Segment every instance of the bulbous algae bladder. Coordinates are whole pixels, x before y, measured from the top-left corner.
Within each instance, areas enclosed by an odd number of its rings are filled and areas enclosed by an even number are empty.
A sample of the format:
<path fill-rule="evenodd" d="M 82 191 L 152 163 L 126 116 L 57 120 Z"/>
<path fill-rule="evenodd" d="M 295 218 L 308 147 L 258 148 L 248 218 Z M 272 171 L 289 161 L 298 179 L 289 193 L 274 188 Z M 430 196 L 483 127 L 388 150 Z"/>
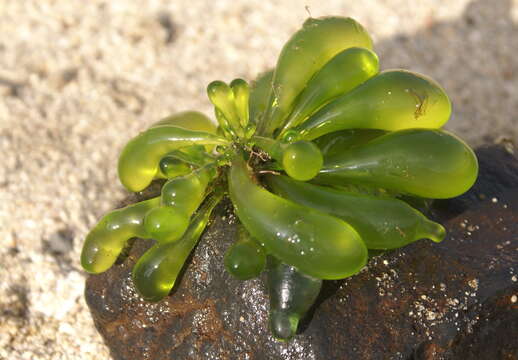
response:
<path fill-rule="evenodd" d="M 326 159 L 324 166 L 315 181 L 321 184 L 337 184 L 348 183 L 367 184 L 421 197 L 437 199 L 455 197 L 467 191 L 475 182 L 478 172 L 478 163 L 474 152 L 459 138 L 443 130 L 411 129 L 389 133 L 363 145 L 354 148 L 347 152 Z"/>
<path fill-rule="evenodd" d="M 361 25 L 351 18 L 332 17 L 324 18 L 309 18 L 298 32 L 293 35 L 283 48 L 279 57 L 274 73 L 272 83 L 272 89 L 268 103 L 267 115 L 259 128 L 259 135 L 270 135 L 277 129 L 283 126 L 296 98 L 306 86 L 311 77 L 339 52 L 351 47 L 360 47 L 372 49 L 372 41 L 369 35 Z"/>
<path fill-rule="evenodd" d="M 391 131 L 413 128 L 424 128 L 437 129 L 441 127 L 449 120 L 451 113 L 451 103 L 445 92 L 435 81 L 422 75 L 402 70 L 394 70 L 384 72 L 371 78 L 350 92 L 342 95 L 329 103 L 303 123 L 295 128 L 300 133 L 302 138 L 311 140 L 331 132 L 347 129 L 375 129 Z"/>
<path fill-rule="evenodd" d="M 376 196 L 335 189 L 292 180 L 284 176 L 266 175 L 267 182 L 276 193 L 299 204 L 337 216 L 353 226 L 358 232 L 368 249 L 380 249 L 385 250 L 399 248 L 420 239 L 427 238 L 437 242 L 443 241 L 445 234 L 445 229 L 439 224 L 429 220 L 421 213 L 402 201 L 388 196 Z"/>
<path fill-rule="evenodd" d="M 239 218 L 253 236 L 261 241 L 267 251 L 286 263 L 295 266 L 301 271 L 313 277 L 324 279 L 340 279 L 351 275 L 359 271 L 367 261 L 367 248 L 357 233 L 351 226 L 339 219 L 323 213 L 296 204 L 275 195 L 255 184 L 251 178 L 245 162 L 237 155 L 233 161 L 229 175 L 229 193 Z"/>

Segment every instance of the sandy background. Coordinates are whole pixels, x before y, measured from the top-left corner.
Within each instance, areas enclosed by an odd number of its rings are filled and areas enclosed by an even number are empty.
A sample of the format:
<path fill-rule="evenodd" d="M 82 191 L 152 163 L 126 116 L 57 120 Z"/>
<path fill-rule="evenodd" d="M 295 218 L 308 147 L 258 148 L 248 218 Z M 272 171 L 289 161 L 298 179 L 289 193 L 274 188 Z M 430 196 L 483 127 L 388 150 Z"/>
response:
<path fill-rule="evenodd" d="M 422 72 L 438 80 L 452 97 L 456 117 L 446 126 L 474 145 L 504 136 L 517 139 L 518 88 L 518 0 L 420 0 L 308 1 L 192 0 L 188 1 L 70 0 L 0 0 L 0 359 L 108 359 L 109 355 L 94 328 L 82 296 L 85 276 L 78 263 L 82 242 L 88 229 L 125 194 L 116 177 L 116 162 L 119 151 L 127 140 L 151 123 L 172 112 L 194 108 L 211 114 L 204 88 L 213 79 L 229 81 L 238 76 L 249 79 L 273 65 L 282 45 L 308 15 L 305 4 L 313 16 L 332 15 L 353 16 L 372 33 L 383 68 L 401 67 Z"/>

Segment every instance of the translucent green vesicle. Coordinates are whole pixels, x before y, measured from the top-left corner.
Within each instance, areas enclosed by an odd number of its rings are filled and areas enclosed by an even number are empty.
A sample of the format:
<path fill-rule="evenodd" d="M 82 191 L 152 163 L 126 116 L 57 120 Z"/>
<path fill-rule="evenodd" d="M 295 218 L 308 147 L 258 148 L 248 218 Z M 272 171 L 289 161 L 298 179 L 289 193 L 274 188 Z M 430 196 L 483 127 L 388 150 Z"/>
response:
<path fill-rule="evenodd" d="M 439 224 L 429 220 L 421 213 L 402 201 L 389 197 L 379 197 L 337 190 L 293 180 L 284 176 L 266 175 L 267 182 L 275 192 L 285 198 L 295 202 L 341 218 L 354 227 L 365 243 L 368 249 L 393 249 L 401 247 L 420 239 L 427 238 L 437 242 L 442 241 L 445 235 L 445 229 Z"/>
<path fill-rule="evenodd" d="M 237 108 L 236 107 L 236 101 L 234 92 L 228 84 L 218 80 L 210 83 L 207 88 L 207 93 L 210 100 L 219 112 L 218 119 L 220 122 L 220 127 L 222 121 L 220 119 L 222 115 L 226 121 L 227 125 L 237 136 L 242 137 L 244 136 L 244 131 L 241 125 Z"/>
<path fill-rule="evenodd" d="M 297 98 L 294 104 L 293 109 L 286 121 L 285 129 L 298 125 L 319 108 L 337 96 L 345 94 L 375 75 L 379 72 L 379 67 L 378 58 L 375 53 L 368 49 L 355 47 L 347 49 L 337 54 L 318 71 L 309 81 L 306 87 Z"/>
<path fill-rule="evenodd" d="M 323 163 L 323 157 L 321 152 L 317 146 L 311 142 L 302 140 L 293 143 L 286 146 L 282 155 L 282 164 L 284 169 L 289 176 L 297 180 L 306 181 L 311 179 L 316 176 L 322 167 Z"/>
<path fill-rule="evenodd" d="M 215 116 L 218 122 L 219 126 L 217 132 L 217 134 L 223 136 L 228 139 L 232 139 L 237 138 L 237 135 L 232 128 L 222 111 L 220 111 L 216 106 L 214 110 L 215 112 Z"/>
<path fill-rule="evenodd" d="M 160 206 L 149 211 L 145 216 L 144 223 L 145 229 L 149 236 L 159 242 L 165 242 L 174 241 L 180 238 L 186 230 L 189 224 L 190 215 L 181 209 L 176 208 L 174 207 Z"/>
<path fill-rule="evenodd" d="M 216 195 L 209 198 L 194 217 L 189 227 L 181 239 L 175 242 L 159 243 L 147 250 L 134 266 L 132 276 L 136 288 L 143 298 L 149 301 L 158 301 L 169 294 L 186 260 L 199 239 L 208 222 L 212 210 L 221 198 L 221 195 Z"/>
<path fill-rule="evenodd" d="M 320 148 L 320 149 L 324 157 L 328 158 L 346 152 L 352 148 L 366 143 L 382 135 L 386 134 L 387 131 L 371 129 L 349 129 L 347 130 L 343 130 L 327 134 L 312 141 Z"/>
<path fill-rule="evenodd" d="M 155 123 L 150 127 L 170 126 L 174 126 L 183 128 L 189 130 L 207 132 L 213 134 L 217 134 L 217 127 L 215 123 L 209 118 L 202 113 L 195 111 L 185 111 L 174 114 L 162 119 Z M 206 145 L 205 147 L 207 151 L 211 151 L 213 149 L 213 145 Z"/>
<path fill-rule="evenodd" d="M 266 255 L 263 249 L 251 236 L 243 226 L 238 226 L 238 239 L 227 251 L 225 255 L 224 262 L 226 270 L 233 276 L 239 279 L 244 280 L 250 279 L 256 277 L 261 273 L 265 266 L 266 260 Z"/>
<path fill-rule="evenodd" d="M 160 171 L 156 175 L 162 178 L 173 178 L 179 176 L 185 175 L 192 171 L 192 168 L 185 162 L 180 160 L 176 157 L 172 155 L 167 155 L 160 160 L 159 167 Z"/>
<path fill-rule="evenodd" d="M 100 273 L 109 269 L 113 264 L 130 238 L 135 237 L 147 238 L 150 236 L 146 232 L 144 226 L 144 219 L 145 215 L 149 210 L 159 206 L 160 198 L 157 197 L 152 199 L 141 202 L 119 209 L 113 211 L 105 215 L 89 233 L 86 238 L 82 251 L 81 258 L 82 267 L 89 273 Z"/>
<path fill-rule="evenodd" d="M 216 134 L 217 125 L 202 113 L 195 111 L 184 111 L 169 116 L 154 123 L 151 127 L 168 126 L 174 126 L 183 128 L 188 130 L 208 132 L 209 133 Z"/>
<path fill-rule="evenodd" d="M 306 274 L 323 279 L 338 279 L 347 277 L 359 271 L 365 264 L 367 257 L 367 249 L 355 230 L 343 221 L 339 219 L 291 202 L 269 192 L 253 182 L 245 161 L 240 157 L 236 155 L 229 172 L 229 193 L 239 218 L 254 238 L 261 242 L 267 251 L 286 263 L 294 266 Z"/>
<path fill-rule="evenodd" d="M 307 120 L 295 128 L 301 135 L 305 139 L 311 140 L 331 132 L 345 129 L 362 128 L 387 130 L 391 131 L 412 128 L 441 128 L 448 120 L 451 113 L 451 104 L 445 92 L 435 81 L 422 75 L 402 70 L 393 70 L 384 72 L 371 78 L 347 94 L 340 96 L 323 107 L 315 113 Z"/>
<path fill-rule="evenodd" d="M 249 100 L 250 92 L 248 84 L 245 80 L 241 79 L 235 79 L 231 82 L 230 86 L 233 92 L 235 101 L 235 106 L 238 117 L 242 128 L 246 130 L 249 120 Z"/>
<path fill-rule="evenodd" d="M 259 135 L 271 135 L 275 129 L 282 127 L 286 118 L 291 111 L 296 97 L 300 94 L 314 74 L 339 52 L 351 47 L 357 47 L 372 48 L 372 40 L 368 34 L 361 25 L 351 18 L 335 17 L 324 17 L 322 18 L 309 18 L 303 25 L 302 29 L 295 33 L 285 45 L 282 50 L 276 66 L 272 84 L 273 90 L 269 102 L 269 108 L 266 116 L 260 128 Z"/>
<path fill-rule="evenodd" d="M 321 289 L 322 280 L 303 274 L 294 267 L 283 263 L 269 256 L 268 261 L 268 286 L 270 301 L 269 323 L 273 336 L 277 339 L 283 341 L 287 341 L 295 335 L 298 327 L 299 320 L 304 316 L 314 303 Z"/>
<path fill-rule="evenodd" d="M 323 157 L 321 152 L 316 145 L 308 141 L 303 140 L 292 143 L 285 143 L 280 140 L 274 140 L 270 138 L 258 136 L 253 136 L 252 141 L 253 143 L 267 153 L 270 157 L 278 162 L 286 172 L 287 174 L 296 179 L 306 181 L 311 179 L 317 175 L 323 164 Z"/>
<path fill-rule="evenodd" d="M 188 130 L 178 127 L 166 125 L 152 128 L 147 130 L 131 140 L 124 148 L 120 156 L 118 166 L 118 171 L 119 177 L 123 185 L 129 190 L 135 192 L 145 189 L 151 182 L 159 170 L 158 168 L 160 160 L 166 155 L 174 150 L 194 145 L 224 145 L 229 143 L 223 138 L 216 135 L 205 132 Z"/>
<path fill-rule="evenodd" d="M 260 122 L 263 117 L 268 105 L 268 101 L 272 90 L 272 86 L 273 70 L 270 70 L 259 75 L 257 79 L 251 82 L 250 91 L 249 105 L 250 123 L 256 124 Z"/>
<path fill-rule="evenodd" d="M 213 155 L 209 152 L 208 148 L 212 149 L 215 146 L 211 145 L 191 145 L 193 146 L 184 147 L 170 153 L 161 159 L 159 166 L 162 171 L 162 163 L 168 161 L 168 158 L 173 159 L 175 158 L 180 161 L 188 165 L 192 168 L 198 168 L 208 164 L 214 161 Z"/>
<path fill-rule="evenodd" d="M 215 170 L 210 166 L 196 170 L 184 176 L 172 178 L 164 184 L 161 191 L 161 207 L 150 210 L 146 215 L 145 220 L 145 228 L 152 238 L 160 242 L 168 242 L 175 241 L 183 235 L 189 224 L 190 217 L 199 206 L 204 199 L 207 187 L 209 183 L 215 175 Z"/>
<path fill-rule="evenodd" d="M 190 173 L 190 174 L 180 177 L 174 178 L 166 182 L 162 188 L 161 195 L 161 205 L 163 206 L 174 207 L 181 210 L 190 215 L 198 208 L 204 197 L 208 184 L 215 174 L 215 170 L 210 167 L 206 167 Z"/>
<path fill-rule="evenodd" d="M 315 182 L 323 184 L 342 184 L 348 182 L 376 186 L 404 193 L 427 198 L 448 198 L 457 196 L 468 190 L 475 182 L 478 172 L 478 166 L 476 157 L 472 150 L 461 140 L 452 134 L 441 130 L 417 129 L 411 129 L 390 133 L 341 154 L 325 159 L 325 164 L 319 175 L 315 178 Z"/>

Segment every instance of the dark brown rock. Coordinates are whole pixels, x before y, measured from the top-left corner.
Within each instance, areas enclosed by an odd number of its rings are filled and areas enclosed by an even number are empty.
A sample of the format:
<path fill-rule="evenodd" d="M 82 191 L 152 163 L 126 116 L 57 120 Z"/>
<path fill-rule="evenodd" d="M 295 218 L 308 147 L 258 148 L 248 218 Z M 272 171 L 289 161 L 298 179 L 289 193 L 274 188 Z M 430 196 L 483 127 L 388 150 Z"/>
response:
<path fill-rule="evenodd" d="M 316 338 L 322 329 L 327 329 L 327 344 L 320 346 L 322 359 L 348 358 L 355 359 L 377 359 L 396 358 L 407 359 L 412 355 L 414 359 L 471 359 L 476 354 L 478 359 L 503 359 L 498 352 L 507 351 L 518 358 L 516 337 L 518 325 L 518 305 L 511 302 L 512 294 L 518 294 L 518 284 L 514 279 L 518 257 L 518 190 L 511 190 L 503 193 L 499 201 L 486 200 L 480 205 L 447 222 L 448 236 L 441 245 L 421 241 L 381 257 L 374 258 L 369 264 L 368 268 L 353 278 L 333 284 L 338 291 L 331 290 L 332 295 L 319 306 L 306 332 Z M 470 351 L 468 344 L 484 342 L 495 346 L 479 347 L 480 352 L 474 353 Z"/>
<path fill-rule="evenodd" d="M 448 230 L 448 237 L 440 244 L 422 241 L 373 259 L 360 274 L 342 281 L 325 282 L 323 290 L 313 310 L 301 325 L 299 334 L 288 344 L 274 342 L 267 328 L 268 297 L 261 278 L 242 282 L 230 277 L 223 269 L 223 254 L 236 235 L 229 203 L 218 206 L 212 224 L 204 234 L 177 286 L 167 298 L 156 304 L 145 302 L 136 294 L 130 279 L 131 266 L 141 253 L 150 246 L 151 241 L 137 240 L 126 258 L 104 274 L 88 277 L 86 289 L 86 298 L 97 327 L 109 346 L 114 359 L 326 359 L 518 359 L 516 336 L 518 332 L 518 267 L 518 161 L 500 147 L 482 149 L 480 178 L 473 190 L 461 198 L 443 202 L 432 212 L 437 218 L 448 219 L 444 224 Z"/>

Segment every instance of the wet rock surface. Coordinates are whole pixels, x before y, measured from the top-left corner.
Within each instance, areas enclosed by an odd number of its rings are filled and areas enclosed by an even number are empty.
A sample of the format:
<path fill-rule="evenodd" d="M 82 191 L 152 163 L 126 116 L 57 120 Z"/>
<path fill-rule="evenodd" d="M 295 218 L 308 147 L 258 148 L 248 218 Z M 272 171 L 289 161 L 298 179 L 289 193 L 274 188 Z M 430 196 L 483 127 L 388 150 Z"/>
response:
<path fill-rule="evenodd" d="M 439 245 L 423 240 L 401 249 L 373 258 L 361 273 L 346 280 L 325 282 L 322 292 L 310 314 L 301 324 L 299 334 L 288 344 L 274 341 L 267 328 L 268 297 L 262 278 L 242 282 L 234 279 L 223 270 L 223 254 L 235 238 L 234 220 L 229 203 L 223 203 L 216 209 L 214 219 L 195 250 L 180 281 L 169 297 L 157 303 L 144 302 L 136 293 L 130 279 L 132 264 L 153 242 L 136 239 L 127 256 L 105 273 L 88 277 L 85 295 L 96 325 L 109 347 L 114 359 L 326 359 L 518 359 L 518 232 L 518 160 L 504 147 L 493 146 L 479 149 L 480 177 L 473 189 L 462 197 L 438 203 L 432 209 L 432 215 L 443 222 L 448 231 L 448 237 Z"/>

